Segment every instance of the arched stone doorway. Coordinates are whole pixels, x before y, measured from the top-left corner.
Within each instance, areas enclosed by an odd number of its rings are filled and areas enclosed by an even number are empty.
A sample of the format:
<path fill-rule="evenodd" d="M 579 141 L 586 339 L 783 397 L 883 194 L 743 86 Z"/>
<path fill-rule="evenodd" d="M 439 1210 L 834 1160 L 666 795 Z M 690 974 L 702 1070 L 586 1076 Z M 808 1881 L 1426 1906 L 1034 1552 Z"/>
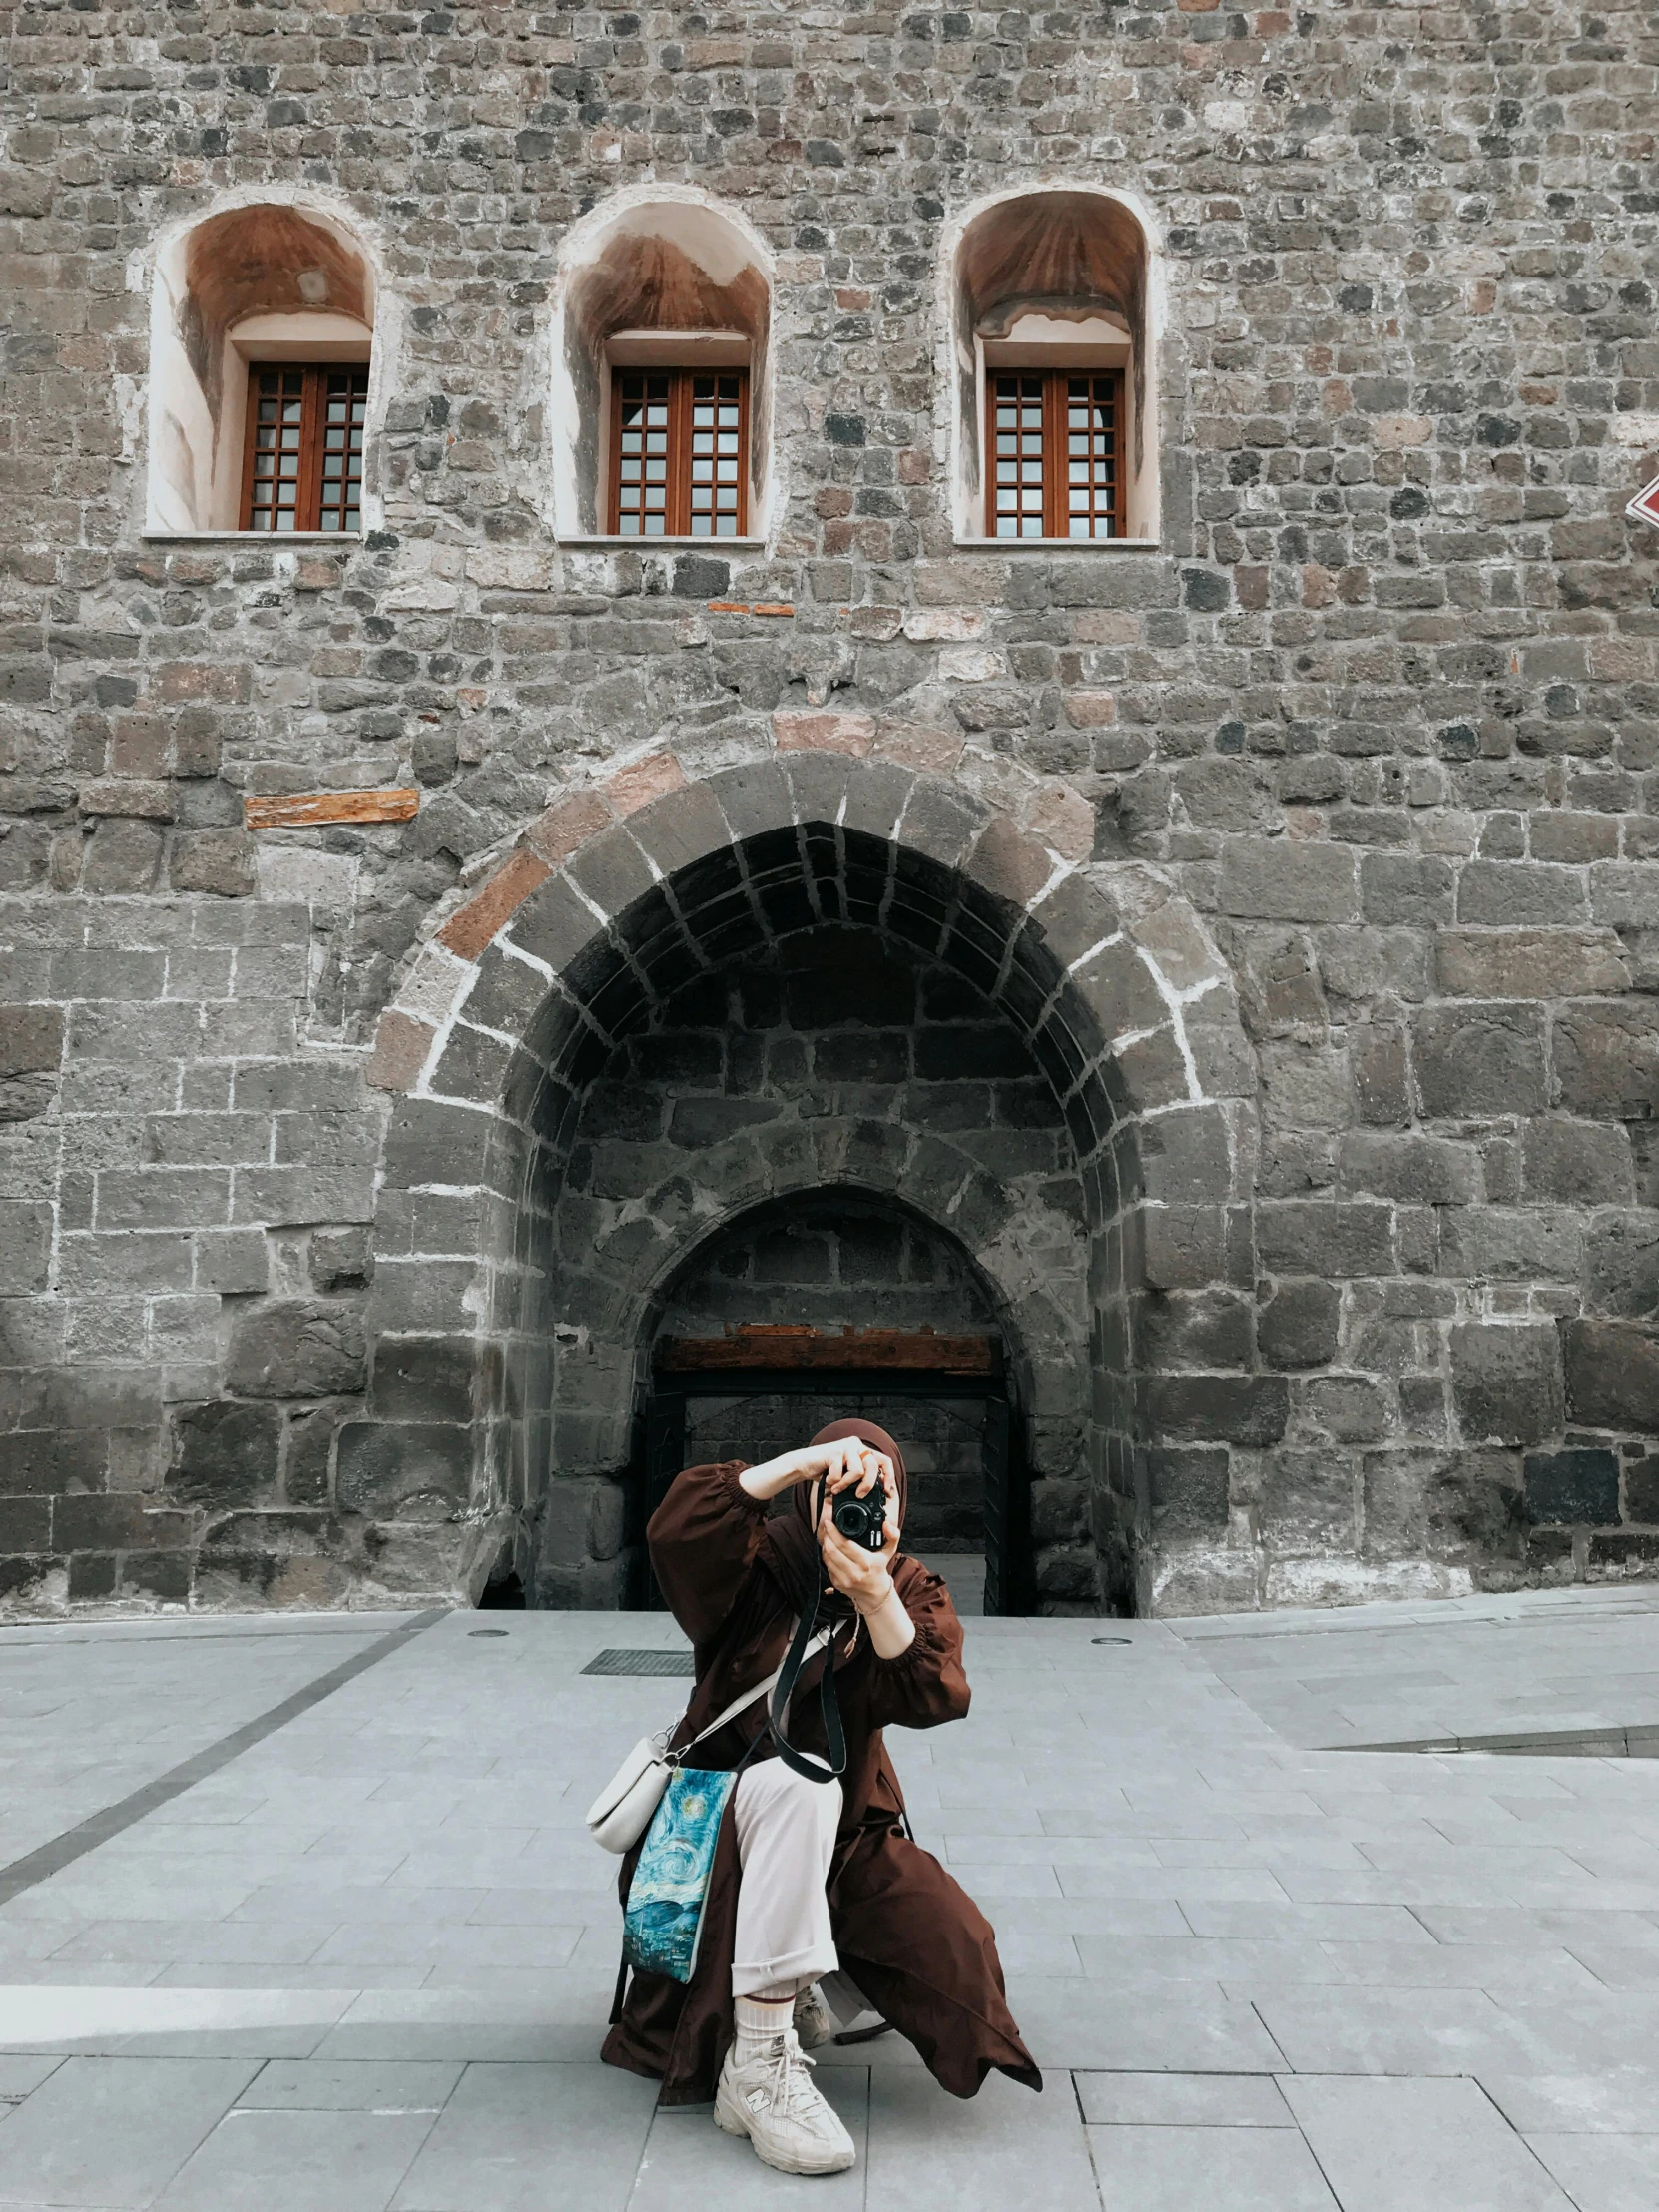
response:
<path fill-rule="evenodd" d="M 1250 1084 L 1231 996 L 1200 931 L 1161 887 L 1136 880 L 1127 913 L 1104 883 L 940 777 L 834 756 L 800 754 L 689 783 L 666 755 L 563 802 L 441 931 L 380 1026 L 376 1079 L 405 1092 L 388 1140 L 375 1297 L 384 1321 L 437 1316 L 471 1395 L 354 1447 L 341 1489 L 389 1518 L 448 1496 L 467 1531 L 461 1573 L 477 1583 L 510 1551 L 540 1603 L 616 1604 L 629 1587 L 629 1482 L 640 1466 L 640 1411 L 653 1306 L 692 1249 L 760 1203 L 844 1188 L 907 1204 L 955 1238 L 1003 1306 L 1027 1363 L 1036 1602 L 1046 1611 L 1132 1607 L 1157 1508 L 1152 1483 L 1186 1480 L 1185 1446 L 1263 1425 L 1257 1378 L 1160 1375 L 1205 1358 L 1192 1286 L 1249 1276 L 1248 1226 L 1227 1202 L 1243 1185 L 1237 1111 L 1217 1102 Z M 972 1084 L 976 1051 L 1035 1115 L 1023 1132 L 998 1110 L 951 1114 L 914 1056 L 933 1018 L 965 1039 L 960 1080 Z M 860 999 L 910 991 L 911 1019 L 840 1021 L 828 999 L 805 1027 L 788 1009 L 807 972 L 822 995 L 855 972 Z M 464 1207 L 478 1239 L 476 1262 L 443 1273 L 406 1225 L 435 1209 Z M 1209 1454 L 1195 1470 L 1208 1489 L 1184 1525 L 1225 1542 L 1226 1468 L 1218 1493 Z M 1182 1422 L 1160 1478 L 1139 1439 L 1173 1410 Z M 1160 1290 L 1159 1330 L 1136 1332 L 1147 1281 Z M 755 1013 L 765 989 L 785 1011 L 777 1024 Z M 881 1058 L 900 1033 L 910 1038 L 903 1067 Z"/>

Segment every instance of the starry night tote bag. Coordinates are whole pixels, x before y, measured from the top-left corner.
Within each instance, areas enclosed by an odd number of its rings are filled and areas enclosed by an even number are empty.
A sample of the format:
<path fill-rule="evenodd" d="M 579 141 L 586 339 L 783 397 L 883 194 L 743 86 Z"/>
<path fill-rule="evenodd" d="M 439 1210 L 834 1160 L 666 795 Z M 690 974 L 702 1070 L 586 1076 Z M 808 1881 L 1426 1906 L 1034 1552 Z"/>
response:
<path fill-rule="evenodd" d="M 636 1863 L 625 1913 L 623 1953 L 627 1965 L 689 1984 L 694 1971 L 705 1905 L 722 1819 L 738 1780 L 738 1772 L 674 1768 L 670 1774 Z"/>

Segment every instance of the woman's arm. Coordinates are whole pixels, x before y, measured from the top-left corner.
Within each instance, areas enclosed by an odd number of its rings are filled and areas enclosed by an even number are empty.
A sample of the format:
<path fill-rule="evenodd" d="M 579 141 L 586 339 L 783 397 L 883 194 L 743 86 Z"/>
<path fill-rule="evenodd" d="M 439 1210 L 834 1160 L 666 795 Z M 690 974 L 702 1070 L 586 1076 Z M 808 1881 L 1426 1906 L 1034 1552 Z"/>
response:
<path fill-rule="evenodd" d="M 869 1725 L 927 1728 L 966 1716 L 971 1696 L 962 1663 L 962 1630 L 944 1582 L 912 1559 L 900 1559 L 894 1569 L 892 1603 L 902 1610 L 910 1631 L 907 1643 L 895 1656 L 883 1652 L 872 1631 L 871 1640 L 877 1658 L 870 1692 Z"/>
<path fill-rule="evenodd" d="M 808 1446 L 745 1469 L 740 1479 L 745 1490 L 756 1501 L 769 1501 L 787 1489 L 804 1482 L 827 1479 L 832 1491 L 853 1483 L 864 1489 L 870 1487 L 883 1460 L 855 1437 L 823 1445 Z"/>
<path fill-rule="evenodd" d="M 689 1468 L 679 1475 L 648 1524 L 647 1537 L 653 1568 L 669 1607 L 695 1646 L 710 1640 L 723 1626 L 760 1546 L 770 1500 L 793 1484 L 826 1476 L 835 1488 L 861 1482 L 867 1459 L 872 1469 L 885 1464 L 853 1439 L 792 1452 L 752 1468 L 737 1460 Z"/>
<path fill-rule="evenodd" d="M 743 1462 L 732 1461 L 686 1468 L 675 1480 L 647 1526 L 647 1538 L 653 1570 L 670 1610 L 695 1645 L 702 1645 L 722 1627 L 756 1554 L 765 1524 L 766 1508 L 743 1488 Z"/>

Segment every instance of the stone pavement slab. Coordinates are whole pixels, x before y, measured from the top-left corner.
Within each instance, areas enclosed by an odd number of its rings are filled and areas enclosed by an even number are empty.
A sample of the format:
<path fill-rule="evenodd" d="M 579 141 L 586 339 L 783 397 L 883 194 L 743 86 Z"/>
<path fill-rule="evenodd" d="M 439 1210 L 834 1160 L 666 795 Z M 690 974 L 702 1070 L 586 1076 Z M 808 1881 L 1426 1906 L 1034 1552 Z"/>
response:
<path fill-rule="evenodd" d="M 572 2064 L 476 2063 L 469 2066 L 394 2198 L 396 2212 L 542 2212 L 556 2188 L 562 2212 L 607 2212 L 627 2202 L 652 2125 L 654 2084 L 590 2062 Z"/>
<path fill-rule="evenodd" d="M 1101 2199 L 1111 2212 L 1189 2212 L 1196 2206 L 1214 2204 L 1233 2212 L 1334 2212 L 1335 2200 L 1307 2143 L 1295 2129 L 1120 2125 L 1087 2129 Z"/>
<path fill-rule="evenodd" d="M 871 2070 L 866 2205 L 946 2205 L 954 2212 L 1003 2212 L 1016 2203 L 1025 2212 L 1098 2212 L 1098 2196 L 1068 2077 L 1061 2071 L 1038 2096 L 1001 2076 L 992 2075 L 975 2099 L 963 2104 L 951 2099 L 922 2070 Z"/>
<path fill-rule="evenodd" d="M 1294 2127 L 1296 2122 L 1276 2082 L 1269 2075 L 1185 2075 L 1177 2073 L 1078 2073 L 1074 2081 L 1084 2122 L 1135 2127 Z"/>
<path fill-rule="evenodd" d="M 1640 2135 L 1539 2135 L 1527 2137 L 1527 2145 L 1579 2212 L 1650 2212 L 1659 2198 L 1653 2137 Z"/>
<path fill-rule="evenodd" d="M 1456 2206 L 1459 2212 L 1570 2212 L 1570 2202 L 1473 2079 L 1329 2078 L 1297 2076 L 1283 2082 L 1284 2096 L 1345 2212 L 1417 2212 L 1424 2206 Z"/>
<path fill-rule="evenodd" d="M 117 2058 L 72 2057 L 0 2122 L 0 2205 L 47 2201 L 68 2206 L 148 2207 L 224 2115 L 256 2070 L 254 2064 L 232 2059 Z"/>
<path fill-rule="evenodd" d="M 1659 1760 L 1362 1749 L 1360 1743 L 1536 1729 L 1566 1711 L 1606 1729 L 1642 1718 L 1659 1671 L 1659 1601 L 1636 1591 L 1179 1622 L 971 1621 L 972 1713 L 959 1727 L 891 1739 L 918 1832 L 997 1923 L 1014 2010 L 1048 2078 L 1041 2098 L 995 2076 L 970 2103 L 946 2098 L 900 2038 L 822 2053 L 821 2078 L 861 2148 L 850 2177 L 792 2185 L 711 2126 L 708 2108 L 656 2113 L 652 2085 L 597 2063 L 617 1962 L 616 1865 L 590 1845 L 581 1812 L 626 1745 L 674 1712 L 673 1681 L 581 1673 L 602 1646 L 681 1647 L 663 1615 L 453 1615 L 420 1629 L 201 1781 L 0 1905 L 0 2206 L 485 2212 L 556 2202 L 582 2212 L 731 2212 L 811 2191 L 820 2205 L 1075 2206 L 1081 2212 L 1278 2212 L 1659 2207 Z M 174 1620 L 0 1632 L 0 1694 L 27 1660 L 28 1697 L 0 1705 L 0 1771 L 29 1804 L 12 1846 L 27 1851 L 231 1734 L 383 1636 L 398 1616 Z"/>
<path fill-rule="evenodd" d="M 658 2112 L 654 2117 L 626 2212 L 683 2212 L 687 2204 L 719 2206 L 722 2212 L 767 2212 L 780 2204 L 809 2203 L 825 2212 L 862 2212 L 869 2183 L 870 2072 L 866 2065 L 826 2070 L 819 2083 L 848 2129 L 858 2154 L 858 2165 L 841 2175 L 813 2177 L 785 2176 L 760 2164 L 747 2144 L 712 2126 L 709 2105 Z M 1098 2212 L 1092 2201 L 1086 2212 Z"/>
<path fill-rule="evenodd" d="M 0 1793 L 0 1867 L 12 1861 L 188 1758 L 365 1648 L 394 1624 L 382 1616 L 348 1616 L 149 1622 L 37 1623 L 0 1632 L 0 1723 L 8 1763 L 15 1761 L 28 1773 L 29 1787 Z M 244 1796 L 239 1819 L 262 1800 Z"/>
<path fill-rule="evenodd" d="M 383 2112 L 352 2110 L 256 2110 L 238 2107 L 208 2136 L 156 2202 L 159 2212 L 269 2212 L 279 2205 L 282 2212 L 381 2212 L 436 2122 L 435 2111 Z"/>

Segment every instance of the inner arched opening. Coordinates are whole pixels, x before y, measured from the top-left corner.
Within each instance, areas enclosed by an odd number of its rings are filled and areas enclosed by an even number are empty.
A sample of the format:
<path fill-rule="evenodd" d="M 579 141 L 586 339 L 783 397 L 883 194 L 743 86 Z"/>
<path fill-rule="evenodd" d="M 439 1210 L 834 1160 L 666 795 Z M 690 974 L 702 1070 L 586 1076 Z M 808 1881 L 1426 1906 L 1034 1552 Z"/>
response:
<path fill-rule="evenodd" d="M 757 1206 L 705 1240 L 665 1286 L 652 1334 L 648 1433 L 672 1401 L 677 1431 L 673 1456 L 692 1464 L 741 1459 L 755 1464 L 797 1447 L 831 1421 L 863 1415 L 896 1437 L 909 1477 L 903 1548 L 946 1577 L 960 1612 L 986 1610 L 988 1540 L 990 1610 L 1020 1612 L 1029 1602 L 1028 1513 L 1023 1455 L 1010 1460 L 1009 1390 L 1017 1393 L 1012 1441 L 1023 1440 L 1016 1375 L 996 1297 L 956 1238 L 896 1200 L 851 1189 L 818 1190 Z"/>

